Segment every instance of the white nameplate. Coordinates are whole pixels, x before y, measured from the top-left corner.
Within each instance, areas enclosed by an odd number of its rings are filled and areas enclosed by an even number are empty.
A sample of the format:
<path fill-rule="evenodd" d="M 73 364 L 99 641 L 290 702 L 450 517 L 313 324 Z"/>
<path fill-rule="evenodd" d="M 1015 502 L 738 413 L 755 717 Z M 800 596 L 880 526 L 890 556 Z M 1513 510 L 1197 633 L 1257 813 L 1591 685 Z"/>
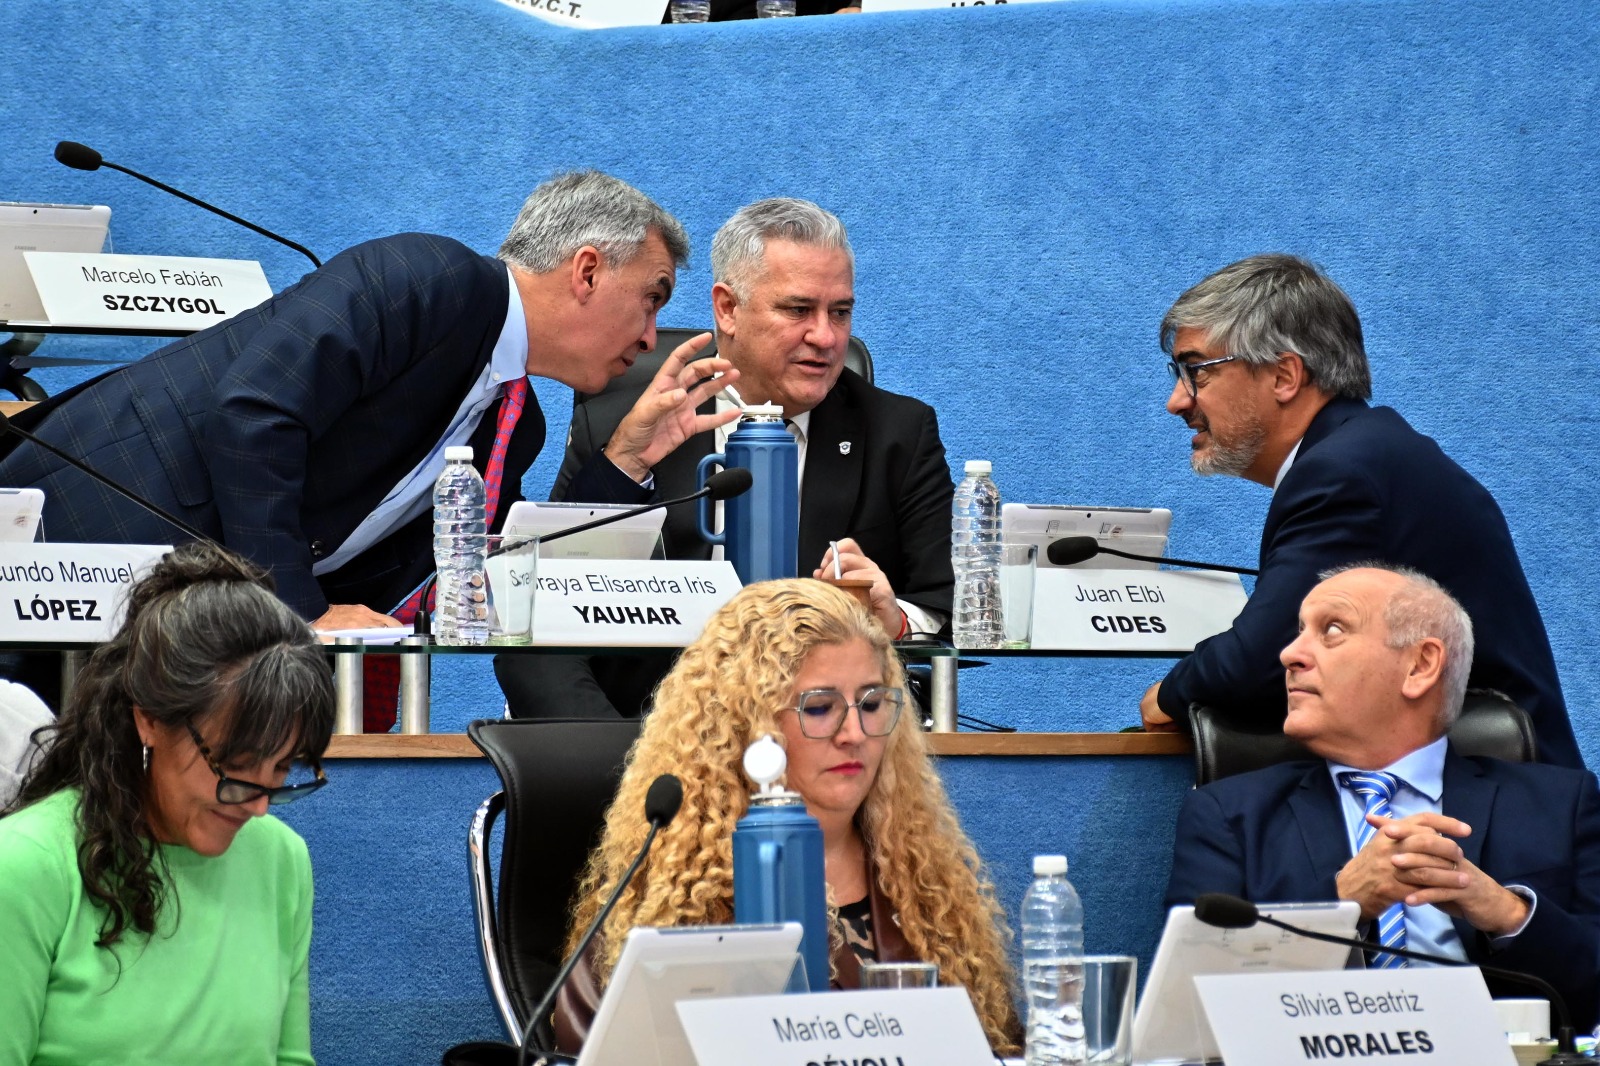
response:
<path fill-rule="evenodd" d="M 728 561 L 676 561 L 539 559 L 533 611 L 533 640 L 534 644 L 661 647 L 684 647 L 699 636 L 708 618 L 743 587 Z"/>
<path fill-rule="evenodd" d="M 1037 649 L 1164 652 L 1192 650 L 1197 642 L 1227 629 L 1246 603 L 1246 595 L 1237 575 L 1203 572 L 1041 568 L 1036 576 L 1032 646 Z"/>
<path fill-rule="evenodd" d="M 53 252 L 24 252 L 24 256 L 50 323 L 68 325 L 143 329 L 201 330 L 270 299 L 272 292 L 258 261 L 140 255 L 113 255 Z"/>
<path fill-rule="evenodd" d="M 994 1066 L 995 1059 L 966 991 L 958 986 L 927 989 L 853 991 L 681 1001 L 675 1005 L 698 1066 L 816 1066 L 826 1063 L 866 1066 Z"/>
<path fill-rule="evenodd" d="M 170 546 L 60 543 L 0 546 L 0 641 L 55 643 L 101 642 L 110 638 L 121 621 L 127 588 L 144 569 L 171 550 Z"/>
<path fill-rule="evenodd" d="M 1398 1062 L 1460 1066 L 1511 1066 L 1516 1059 L 1498 1022 L 1480 972 L 1474 967 L 1420 967 L 1394 971 L 1341 971 L 1200 976 L 1194 980 L 1222 1056 L 1229 1066 L 1283 1066 L 1290 1063 L 1351 1062 Z"/>
<path fill-rule="evenodd" d="M 657 25 L 661 23 L 667 4 L 662 0 L 500 0 L 505 4 L 553 23 L 570 27 L 589 29 L 641 25 Z"/>
<path fill-rule="evenodd" d="M 983 6 L 1002 6 L 1012 3 L 1023 3 L 1040 2 L 1040 0 L 863 0 L 862 7 L 864 12 L 877 12 L 899 10 L 978 7 Z"/>

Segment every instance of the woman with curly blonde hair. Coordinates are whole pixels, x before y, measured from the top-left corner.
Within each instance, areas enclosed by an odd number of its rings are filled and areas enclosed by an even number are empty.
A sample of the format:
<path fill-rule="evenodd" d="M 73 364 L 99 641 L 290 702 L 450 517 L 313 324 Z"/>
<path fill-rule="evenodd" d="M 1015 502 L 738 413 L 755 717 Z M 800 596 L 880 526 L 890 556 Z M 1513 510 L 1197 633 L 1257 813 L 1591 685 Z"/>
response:
<path fill-rule="evenodd" d="M 782 738 L 788 757 L 787 787 L 800 794 L 822 827 L 833 946 L 831 961 L 835 986 L 857 987 L 861 959 L 937 962 L 941 983 L 966 987 L 992 1046 L 1003 1054 L 1017 1050 L 1017 1032 L 1002 914 L 975 850 L 960 827 L 914 720 L 902 714 L 904 671 L 882 627 L 848 595 L 818 580 L 801 579 L 761 583 L 745 588 L 718 612 L 661 683 L 579 887 L 567 951 L 572 950 L 642 843 L 647 828 L 637 815 L 650 784 L 660 773 L 675 773 L 683 783 L 683 810 L 660 834 L 645 867 L 627 889 L 558 999 L 554 1025 L 561 1050 L 577 1051 L 630 927 L 725 924 L 733 921 L 732 835 L 754 788 L 741 772 L 744 750 L 765 733 Z"/>

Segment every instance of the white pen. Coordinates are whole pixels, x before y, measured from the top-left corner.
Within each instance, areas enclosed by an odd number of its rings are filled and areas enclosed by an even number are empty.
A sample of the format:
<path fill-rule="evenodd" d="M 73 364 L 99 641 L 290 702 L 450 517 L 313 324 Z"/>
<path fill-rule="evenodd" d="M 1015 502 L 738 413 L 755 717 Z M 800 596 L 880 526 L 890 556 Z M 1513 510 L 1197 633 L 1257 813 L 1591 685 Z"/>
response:
<path fill-rule="evenodd" d="M 830 541 L 830 548 L 833 554 L 833 563 L 834 579 L 838 580 L 842 579 L 842 569 L 840 563 L 839 547 L 837 541 Z"/>

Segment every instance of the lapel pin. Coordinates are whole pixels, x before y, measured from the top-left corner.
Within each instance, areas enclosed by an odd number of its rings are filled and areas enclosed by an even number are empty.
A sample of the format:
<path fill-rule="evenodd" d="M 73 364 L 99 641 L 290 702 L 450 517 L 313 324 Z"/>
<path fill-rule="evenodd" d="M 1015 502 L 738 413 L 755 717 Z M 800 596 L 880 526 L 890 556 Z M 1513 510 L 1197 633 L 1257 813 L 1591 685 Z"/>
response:
<path fill-rule="evenodd" d="M 848 441 L 844 441 L 839 444 L 839 451 L 841 455 L 846 455 L 850 454 L 852 444 Z"/>

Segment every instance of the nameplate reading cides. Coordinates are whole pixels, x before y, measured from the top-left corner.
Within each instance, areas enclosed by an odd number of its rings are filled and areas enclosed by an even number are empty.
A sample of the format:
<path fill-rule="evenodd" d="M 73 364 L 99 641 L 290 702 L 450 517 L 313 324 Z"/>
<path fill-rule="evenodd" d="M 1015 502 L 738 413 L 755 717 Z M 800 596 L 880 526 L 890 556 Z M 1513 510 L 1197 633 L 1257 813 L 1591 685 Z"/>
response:
<path fill-rule="evenodd" d="M 1516 1059 L 1499 1024 L 1481 973 L 1474 967 L 1421 967 L 1398 970 L 1342 971 L 1201 976 L 1194 981 L 1221 1054 L 1229 1066 L 1290 1066 L 1297 1063 L 1362 1062 L 1448 1063 L 1452 1066 L 1513 1066 Z"/>
<path fill-rule="evenodd" d="M 1187 652 L 1199 641 L 1228 629 L 1248 599 L 1236 575 L 1201 572 L 1041 568 L 1036 575 L 1032 647 L 1036 648 L 1098 651 Z"/>
<path fill-rule="evenodd" d="M 698 1066 L 901 1066 L 993 1066 L 995 1061 L 966 990 L 956 987 L 911 990 L 876 990 L 680 1001 L 675 1005 Z"/>
<path fill-rule="evenodd" d="M 50 544 L 6 545 L 0 553 L 0 641 L 52 643 L 98 643 L 109 639 L 121 622 L 127 589 L 143 571 L 171 549 L 168 545 Z"/>
<path fill-rule="evenodd" d="M 533 611 L 533 640 L 535 644 L 643 647 L 684 647 L 699 636 L 707 620 L 743 586 L 727 561 L 665 561 L 561 559 L 539 559 Z"/>
<path fill-rule="evenodd" d="M 273 293 L 257 261 L 139 255 L 113 255 L 49 252 L 23 253 L 48 318 L 52 324 L 133 329 L 201 330 L 270 299 Z"/>

